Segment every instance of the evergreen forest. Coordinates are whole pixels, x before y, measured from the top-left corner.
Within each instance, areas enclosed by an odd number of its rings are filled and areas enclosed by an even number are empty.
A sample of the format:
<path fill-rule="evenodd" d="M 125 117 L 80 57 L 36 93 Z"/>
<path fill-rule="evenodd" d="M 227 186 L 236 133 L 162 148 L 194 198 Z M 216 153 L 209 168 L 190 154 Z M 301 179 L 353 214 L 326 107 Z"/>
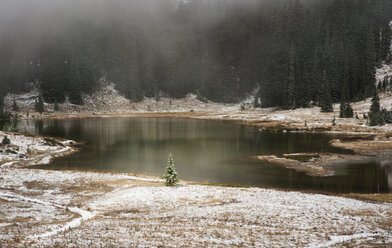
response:
<path fill-rule="evenodd" d="M 261 107 L 280 107 L 286 109 L 305 107 L 315 104 L 328 113 L 331 103 L 356 101 L 375 95 L 375 67 L 390 59 L 392 1 L 388 0 L 160 0 L 122 0 L 108 1 L 102 0 L 38 1 L 14 1 L 6 1 L 0 12 L 0 93 L 2 97 L 9 92 L 26 92 L 35 86 L 40 90 L 43 100 L 49 103 L 63 103 L 66 99 L 75 104 L 83 104 L 82 93 L 90 94 L 95 91 L 101 78 L 114 83 L 119 91 L 132 101 L 139 101 L 146 97 L 156 97 L 163 96 L 179 98 L 192 92 L 200 98 L 218 102 L 239 102 L 250 93 L 257 94 L 255 105 Z"/>

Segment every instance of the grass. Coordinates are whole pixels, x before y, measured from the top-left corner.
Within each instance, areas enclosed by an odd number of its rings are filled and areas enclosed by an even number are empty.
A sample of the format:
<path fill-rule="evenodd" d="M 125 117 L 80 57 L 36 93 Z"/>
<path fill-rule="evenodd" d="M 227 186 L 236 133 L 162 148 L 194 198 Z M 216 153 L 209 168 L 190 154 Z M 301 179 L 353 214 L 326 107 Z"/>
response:
<path fill-rule="evenodd" d="M 202 182 L 198 183 L 194 182 L 196 183 L 192 183 L 190 184 L 202 185 L 211 186 L 220 187 L 237 188 L 251 188 L 252 186 L 244 184 L 227 183 L 218 183 Z"/>

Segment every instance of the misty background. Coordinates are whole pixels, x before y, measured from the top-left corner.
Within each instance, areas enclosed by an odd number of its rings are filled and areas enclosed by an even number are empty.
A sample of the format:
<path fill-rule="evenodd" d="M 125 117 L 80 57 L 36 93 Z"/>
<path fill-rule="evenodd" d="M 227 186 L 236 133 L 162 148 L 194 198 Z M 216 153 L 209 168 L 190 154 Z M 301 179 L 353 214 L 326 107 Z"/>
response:
<path fill-rule="evenodd" d="M 190 92 L 196 94 L 199 99 L 221 102 L 237 102 L 256 89 L 257 95 L 255 106 L 276 106 L 287 108 L 307 107 L 312 102 L 324 107 L 332 102 L 360 100 L 373 95 L 375 91 L 375 66 L 390 58 L 392 1 L 382 0 L 193 0 L 185 1 L 163 0 L 0 0 L 0 89 L 2 98 L 9 92 L 26 92 L 35 87 L 39 89 L 44 100 L 49 103 L 69 101 L 75 104 L 83 104 L 82 93 L 90 94 L 96 90 L 101 79 L 115 83 L 117 89 L 132 101 L 139 101 L 146 97 L 183 97 Z"/>

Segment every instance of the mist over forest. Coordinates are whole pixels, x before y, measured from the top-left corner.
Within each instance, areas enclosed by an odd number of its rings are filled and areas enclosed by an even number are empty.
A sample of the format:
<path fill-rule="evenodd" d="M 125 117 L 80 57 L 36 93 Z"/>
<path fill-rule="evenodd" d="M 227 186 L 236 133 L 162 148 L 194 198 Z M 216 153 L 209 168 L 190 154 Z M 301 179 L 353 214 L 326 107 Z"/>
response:
<path fill-rule="evenodd" d="M 390 48 L 391 32 L 389 24 L 392 17 L 392 1 L 384 0 L 193 0 L 186 1 L 164 0 L 1 0 L 0 5 L 0 75 L 1 97 L 10 92 L 26 92 L 35 87 L 39 89 L 45 101 L 49 103 L 69 101 L 75 104 L 83 104 L 82 93 L 90 94 L 96 90 L 101 79 L 115 83 L 117 89 L 132 101 L 139 101 L 146 97 L 165 96 L 179 98 L 192 92 L 200 98 L 220 102 L 237 102 L 256 90 L 257 98 L 254 105 L 263 107 L 278 106 L 286 109 L 302 107 L 315 103 L 322 107 L 334 102 L 360 100 L 373 95 L 375 91 L 375 66 L 390 58 Z"/>

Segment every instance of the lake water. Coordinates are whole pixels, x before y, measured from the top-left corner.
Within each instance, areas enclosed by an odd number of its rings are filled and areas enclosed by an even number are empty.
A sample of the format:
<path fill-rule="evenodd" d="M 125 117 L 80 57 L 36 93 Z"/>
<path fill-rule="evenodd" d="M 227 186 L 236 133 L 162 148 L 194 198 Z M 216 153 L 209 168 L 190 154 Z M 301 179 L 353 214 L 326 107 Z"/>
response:
<path fill-rule="evenodd" d="M 81 141 L 86 141 L 85 145 L 80 146 L 81 151 L 68 157 L 58 158 L 48 165 L 39 166 L 40 168 L 57 169 L 71 169 L 128 172 L 162 176 L 167 165 L 168 154 L 172 152 L 180 179 L 214 183 L 243 184 L 256 186 L 336 192 L 392 192 L 392 160 L 385 159 L 381 161 L 375 160 L 341 164 L 336 166 L 336 175 L 327 177 L 313 177 L 297 171 L 250 158 L 253 155 L 260 155 L 305 152 L 345 152 L 339 149 L 331 147 L 327 142 L 339 136 L 326 134 L 280 133 L 260 132 L 257 128 L 244 126 L 234 122 L 209 120 L 202 120 L 175 118 L 87 118 L 83 119 L 45 120 L 32 120 L 20 121 L 18 125 L 21 130 L 26 130 L 31 133 L 59 137 Z"/>

